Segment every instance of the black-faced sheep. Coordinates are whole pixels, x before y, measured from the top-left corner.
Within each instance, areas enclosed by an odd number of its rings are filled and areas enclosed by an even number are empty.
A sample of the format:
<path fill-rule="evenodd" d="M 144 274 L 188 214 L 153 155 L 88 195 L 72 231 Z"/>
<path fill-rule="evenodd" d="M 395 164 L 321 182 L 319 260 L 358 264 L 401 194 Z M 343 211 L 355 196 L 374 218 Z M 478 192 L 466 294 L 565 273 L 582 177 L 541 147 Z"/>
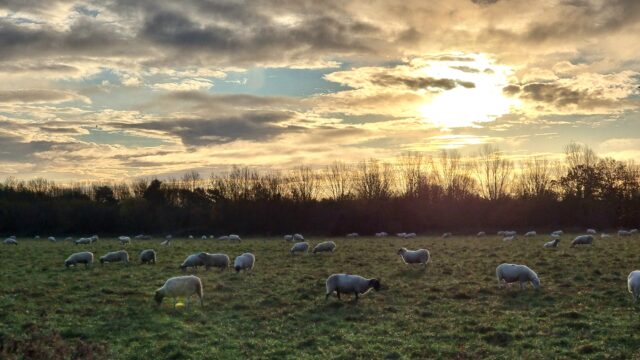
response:
<path fill-rule="evenodd" d="M 159 307 L 165 297 L 173 298 L 174 302 L 174 308 L 175 308 L 178 296 L 184 298 L 188 307 L 191 296 L 195 295 L 199 297 L 201 306 L 203 306 L 203 287 L 201 279 L 192 275 L 184 276 L 173 277 L 167 280 L 162 287 L 156 290 L 154 298 Z"/>

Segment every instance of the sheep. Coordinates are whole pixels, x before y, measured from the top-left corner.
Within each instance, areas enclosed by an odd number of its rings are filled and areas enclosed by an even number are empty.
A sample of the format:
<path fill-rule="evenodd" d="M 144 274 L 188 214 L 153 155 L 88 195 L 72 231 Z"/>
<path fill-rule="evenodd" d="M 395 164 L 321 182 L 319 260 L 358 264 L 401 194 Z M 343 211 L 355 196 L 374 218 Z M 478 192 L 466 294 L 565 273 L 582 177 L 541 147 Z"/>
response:
<path fill-rule="evenodd" d="M 381 287 L 381 282 L 377 279 L 368 279 L 358 275 L 340 274 L 331 274 L 326 281 L 326 293 L 325 300 L 328 299 L 331 294 L 335 292 L 339 300 L 341 293 L 351 293 L 355 294 L 355 301 L 357 301 L 359 294 L 365 294 L 372 289 L 379 291 Z"/>
<path fill-rule="evenodd" d="M 388 236 L 388 233 L 386 232 L 377 232 L 376 234 L 375 232 L 375 237 L 384 237 Z"/>
<path fill-rule="evenodd" d="M 123 245 L 130 244 L 131 240 L 130 237 L 126 236 L 119 236 L 118 239 L 121 245 Z"/>
<path fill-rule="evenodd" d="M 565 233 L 561 230 L 555 230 L 557 231 L 553 231 L 550 235 L 553 237 L 559 237 L 563 235 Z"/>
<path fill-rule="evenodd" d="M 218 267 L 222 271 L 229 267 L 230 263 L 230 259 L 228 255 L 224 254 L 212 254 L 204 252 L 198 253 L 198 257 L 202 262 L 205 267 L 205 270 L 209 270 L 209 268 L 214 267 Z"/>
<path fill-rule="evenodd" d="M 225 236 L 221 236 L 217 239 L 220 240 L 229 240 L 229 236 L 223 235 Z"/>
<path fill-rule="evenodd" d="M 499 287 L 501 287 L 503 281 L 508 284 L 516 282 L 520 282 L 520 289 L 523 290 L 526 288 L 526 283 L 530 282 L 536 290 L 540 288 L 540 281 L 538 275 L 528 267 L 523 265 L 503 263 L 496 268 L 496 274 Z"/>
<path fill-rule="evenodd" d="M 156 253 L 154 249 L 145 249 L 147 250 L 143 250 L 139 253 L 140 263 L 143 264 L 149 264 L 153 263 L 155 266 L 156 262 Z"/>
<path fill-rule="evenodd" d="M 188 268 L 191 267 L 197 270 L 198 265 L 199 266 L 203 266 L 205 265 L 203 261 L 200 257 L 200 253 L 196 253 L 188 256 L 179 267 L 180 269 L 184 271 Z"/>
<path fill-rule="evenodd" d="M 168 235 L 166 235 L 165 238 L 167 240 L 171 240 L 172 239 L 172 235 L 170 234 Z"/>
<path fill-rule="evenodd" d="M 503 230 L 499 231 L 498 230 L 497 235 L 500 236 L 504 237 L 505 233 L 504 235 L 505 231 L 501 231 Z"/>
<path fill-rule="evenodd" d="M 284 241 L 293 241 L 293 235 L 289 234 L 288 235 L 284 235 Z"/>
<path fill-rule="evenodd" d="M 355 232 L 351 233 L 346 234 L 346 237 L 351 238 L 355 237 L 359 237 L 359 233 Z"/>
<path fill-rule="evenodd" d="M 416 233 L 409 233 L 405 234 L 404 238 L 406 239 L 407 238 L 415 238 L 417 236 Z"/>
<path fill-rule="evenodd" d="M 242 269 L 248 270 L 252 270 L 254 266 L 255 261 L 255 257 L 253 254 L 249 253 L 244 253 L 241 255 L 236 257 L 234 261 L 234 268 L 238 274 Z"/>
<path fill-rule="evenodd" d="M 302 234 L 297 233 L 293 235 L 293 240 L 299 242 L 303 241 L 305 240 Z"/>
<path fill-rule="evenodd" d="M 542 246 L 545 248 L 556 248 L 558 245 L 560 241 L 560 239 L 558 238 L 556 238 L 548 242 L 547 242 Z"/>
<path fill-rule="evenodd" d="M 169 240 L 171 239 L 166 239 L 160 243 L 160 245 L 165 246 L 169 246 L 171 241 Z"/>
<path fill-rule="evenodd" d="M 402 232 L 395 234 L 399 237 L 404 238 L 406 235 L 406 233 Z"/>
<path fill-rule="evenodd" d="M 11 237 L 4 239 L 4 244 L 9 245 L 18 245 L 16 238 Z"/>
<path fill-rule="evenodd" d="M 92 240 L 89 242 L 92 243 L 92 244 L 97 242 L 99 239 L 98 235 L 93 235 L 88 239 Z"/>
<path fill-rule="evenodd" d="M 174 307 L 175 309 L 177 297 L 184 297 L 188 307 L 190 298 L 194 294 L 199 297 L 201 306 L 203 306 L 203 287 L 201 279 L 192 275 L 188 275 L 184 276 L 173 277 L 167 280 L 162 287 L 156 290 L 154 298 L 158 306 L 162 305 L 163 298 L 168 297 L 173 298 L 174 302 Z"/>
<path fill-rule="evenodd" d="M 194 236 L 193 235 L 189 235 L 188 238 L 190 239 L 194 239 Z"/>
<path fill-rule="evenodd" d="M 138 235 L 133 238 L 140 240 L 151 240 L 151 236 L 149 235 L 140 234 Z"/>
<path fill-rule="evenodd" d="M 83 263 L 85 264 L 85 268 L 87 268 L 92 264 L 94 260 L 94 256 L 93 253 L 89 252 L 79 252 L 71 255 L 66 259 L 64 263 L 66 268 L 69 268 L 70 266 L 74 266 L 79 263 Z"/>
<path fill-rule="evenodd" d="M 505 236 L 502 240 L 506 242 L 509 242 L 515 240 L 517 236 L 516 235 L 513 235 L 509 236 Z"/>
<path fill-rule="evenodd" d="M 572 240 L 571 247 L 573 247 L 577 245 L 592 245 L 593 241 L 593 236 L 591 235 L 581 235 L 577 236 L 573 241 Z"/>
<path fill-rule="evenodd" d="M 479 237 L 485 237 L 486 235 L 487 234 L 483 231 L 479 231 L 481 232 L 478 232 L 476 236 Z"/>
<path fill-rule="evenodd" d="M 118 251 L 110 252 L 99 258 L 101 264 L 104 264 L 105 262 L 109 263 L 116 262 L 123 262 L 124 264 L 128 264 L 129 262 L 129 255 L 125 250 L 122 250 Z"/>
<path fill-rule="evenodd" d="M 517 232 L 515 231 L 504 231 L 503 233 L 503 237 L 507 237 L 514 236 L 514 238 L 517 234 Z"/>
<path fill-rule="evenodd" d="M 80 238 L 74 241 L 75 245 L 82 245 L 91 244 L 91 239 L 89 238 Z"/>
<path fill-rule="evenodd" d="M 444 239 L 444 238 L 448 238 L 452 236 L 452 233 L 450 232 L 446 232 L 444 233 L 443 233 L 441 237 Z"/>
<path fill-rule="evenodd" d="M 207 236 L 206 235 L 202 235 L 201 238 L 201 240 L 207 240 Z"/>
<path fill-rule="evenodd" d="M 609 238 L 612 236 L 606 233 L 601 233 L 600 237 L 603 238 Z"/>
<path fill-rule="evenodd" d="M 40 239 L 40 236 L 39 235 L 35 235 L 33 239 L 36 240 Z"/>
<path fill-rule="evenodd" d="M 537 232 L 535 231 L 529 231 L 523 236 L 528 237 L 532 237 L 537 236 Z"/>
<path fill-rule="evenodd" d="M 628 289 L 629 293 L 631 293 L 633 301 L 633 303 L 636 303 L 640 294 L 640 270 L 635 270 L 630 273 L 628 277 Z"/>
<path fill-rule="evenodd" d="M 619 237 L 623 237 L 630 236 L 632 235 L 630 231 L 624 230 L 619 230 L 617 234 L 618 234 Z"/>
<path fill-rule="evenodd" d="M 402 260 L 407 264 L 422 264 L 425 268 L 430 259 L 430 254 L 428 250 L 424 249 L 413 250 L 409 250 L 403 247 L 397 251 L 397 254 L 401 256 Z"/>
<path fill-rule="evenodd" d="M 312 252 L 314 254 L 318 253 L 319 252 L 332 252 L 335 250 L 336 246 L 335 242 L 331 241 L 326 241 L 320 243 L 315 246 Z"/>
<path fill-rule="evenodd" d="M 290 250 L 290 252 L 292 255 L 299 252 L 302 253 L 307 253 L 309 248 L 309 243 L 307 242 L 296 242 Z"/>
<path fill-rule="evenodd" d="M 55 237 L 51 236 L 47 238 L 49 239 L 47 240 L 54 242 L 56 242 L 57 241 Z"/>
<path fill-rule="evenodd" d="M 73 238 L 71 237 L 67 237 L 63 240 L 68 241 L 73 241 Z"/>
<path fill-rule="evenodd" d="M 598 232 L 595 229 L 591 228 L 590 228 L 586 230 L 587 235 L 588 234 L 594 235 Z"/>
<path fill-rule="evenodd" d="M 209 239 L 214 239 L 215 238 L 214 235 L 209 235 Z"/>
<path fill-rule="evenodd" d="M 638 229 L 634 228 L 635 229 L 632 229 L 628 232 L 631 232 L 629 233 L 633 235 L 638 233 Z"/>
<path fill-rule="evenodd" d="M 239 235 L 235 234 L 230 234 L 228 237 L 229 240 L 236 241 L 241 241 L 241 237 Z"/>

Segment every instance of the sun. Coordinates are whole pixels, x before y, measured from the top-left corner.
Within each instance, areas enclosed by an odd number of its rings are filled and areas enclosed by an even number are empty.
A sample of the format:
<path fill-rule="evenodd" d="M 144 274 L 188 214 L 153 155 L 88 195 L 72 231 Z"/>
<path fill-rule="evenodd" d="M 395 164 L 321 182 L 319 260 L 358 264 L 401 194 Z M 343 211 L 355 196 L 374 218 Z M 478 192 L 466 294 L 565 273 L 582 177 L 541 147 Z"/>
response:
<path fill-rule="evenodd" d="M 424 121 L 442 129 L 479 126 L 479 124 L 492 121 L 501 116 L 508 113 L 512 107 L 519 105 L 517 100 L 504 95 L 502 89 L 509 84 L 508 78 L 513 70 L 507 66 L 499 65 L 485 55 L 479 54 L 467 55 L 463 56 L 473 61 L 428 61 L 421 70 L 425 75 L 435 78 L 445 78 L 468 82 L 472 82 L 475 86 L 470 88 L 459 86 L 450 90 L 446 90 L 437 94 L 426 103 L 421 106 L 418 110 Z"/>

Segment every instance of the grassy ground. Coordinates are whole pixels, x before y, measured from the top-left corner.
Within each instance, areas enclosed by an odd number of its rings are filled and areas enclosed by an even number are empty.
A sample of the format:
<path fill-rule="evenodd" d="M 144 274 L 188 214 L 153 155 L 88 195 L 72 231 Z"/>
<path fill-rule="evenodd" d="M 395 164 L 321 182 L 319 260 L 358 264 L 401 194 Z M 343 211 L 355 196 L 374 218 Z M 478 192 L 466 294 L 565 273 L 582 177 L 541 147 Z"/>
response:
<path fill-rule="evenodd" d="M 625 279 L 630 271 L 640 268 L 640 237 L 597 239 L 594 247 L 568 248 L 570 235 L 566 235 L 558 250 L 542 249 L 547 237 L 520 239 L 508 244 L 496 238 L 455 237 L 447 240 L 427 237 L 404 240 L 393 238 L 334 239 L 338 245 L 335 253 L 292 257 L 288 252 L 291 244 L 278 240 L 249 239 L 238 243 L 214 240 L 175 240 L 171 247 L 160 247 L 160 240 L 136 241 L 125 247 L 135 260 L 140 249 L 155 248 L 158 252 L 158 265 L 96 265 L 91 269 L 65 269 L 62 262 L 71 253 L 89 248 L 97 257 L 122 247 L 114 240 L 101 239 L 97 244 L 86 246 L 23 239 L 18 246 L 0 245 L 0 358 L 27 351 L 49 357 L 89 354 L 112 359 L 331 358 L 353 359 L 452 358 L 640 358 L 640 309 L 632 306 Z M 154 307 L 153 292 L 169 277 L 181 274 L 177 267 L 188 254 L 199 251 L 224 252 L 233 257 L 250 250 L 257 258 L 254 273 L 240 273 L 197 270 L 204 283 L 205 303 L 203 309 L 195 301 L 188 310 L 173 310 L 168 301 L 160 308 Z M 324 299 L 324 284 L 327 276 L 338 271 L 381 278 L 384 290 L 367 294 L 355 304 L 350 297 Z M 541 279 L 543 291 L 496 288 L 495 267 L 502 262 L 525 263 L 537 272 Z M 427 271 L 405 265 L 395 253 L 400 246 L 429 248 L 432 258 Z M 323 239 L 310 239 L 312 245 Z"/>

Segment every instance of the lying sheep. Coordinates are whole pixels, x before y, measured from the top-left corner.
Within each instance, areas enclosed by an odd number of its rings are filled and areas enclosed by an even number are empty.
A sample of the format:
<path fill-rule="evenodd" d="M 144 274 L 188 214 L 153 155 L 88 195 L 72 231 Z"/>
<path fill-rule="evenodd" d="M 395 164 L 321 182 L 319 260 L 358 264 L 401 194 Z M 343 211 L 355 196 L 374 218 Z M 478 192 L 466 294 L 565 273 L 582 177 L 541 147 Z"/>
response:
<path fill-rule="evenodd" d="M 170 239 L 167 239 L 163 241 L 160 244 L 160 245 L 165 246 L 169 246 L 171 242 Z"/>
<path fill-rule="evenodd" d="M 314 254 L 318 253 L 319 252 L 332 252 L 335 250 L 336 246 L 335 242 L 331 241 L 326 241 L 320 243 L 315 246 L 312 252 Z"/>
<path fill-rule="evenodd" d="M 528 267 L 523 265 L 503 263 L 496 268 L 496 274 L 499 286 L 502 286 L 502 281 L 509 284 L 516 282 L 520 282 L 520 289 L 524 291 L 527 282 L 530 282 L 536 290 L 540 288 L 540 281 L 538 275 Z"/>
<path fill-rule="evenodd" d="M 119 236 L 118 239 L 121 245 L 123 245 L 130 244 L 131 240 L 130 237 L 126 236 Z"/>
<path fill-rule="evenodd" d="M 326 279 L 326 292 L 325 301 L 334 291 L 339 299 L 341 293 L 355 294 L 355 299 L 357 302 L 359 294 L 364 294 L 373 289 L 378 291 L 382 285 L 378 279 L 368 279 L 358 275 L 340 274 L 333 274 Z"/>
<path fill-rule="evenodd" d="M 4 239 L 4 244 L 9 245 L 18 245 L 17 239 L 12 237 L 11 237 Z"/>
<path fill-rule="evenodd" d="M 632 235 L 630 231 L 624 230 L 619 230 L 618 232 L 618 236 L 621 237 L 631 236 Z"/>
<path fill-rule="evenodd" d="M 447 232 L 443 233 L 441 237 L 444 238 L 448 238 L 452 236 L 452 233 L 450 232 Z"/>
<path fill-rule="evenodd" d="M 290 252 L 292 255 L 299 252 L 300 253 L 307 253 L 309 248 L 309 243 L 307 242 L 298 242 L 297 244 L 296 242 L 290 250 Z"/>
<path fill-rule="evenodd" d="M 396 252 L 398 253 L 406 264 L 422 264 L 425 268 L 430 259 L 430 254 L 428 250 L 424 249 L 413 250 L 409 250 L 403 247 Z"/>
<path fill-rule="evenodd" d="M 179 267 L 180 269 L 184 271 L 188 268 L 191 267 L 197 270 L 198 266 L 203 266 L 205 265 L 203 261 L 200 257 L 200 253 L 196 253 L 188 256 Z"/>
<path fill-rule="evenodd" d="M 586 230 L 587 235 L 588 234 L 594 235 L 598 232 L 595 229 L 591 228 L 590 228 Z"/>
<path fill-rule="evenodd" d="M 512 235 L 510 236 L 506 236 L 502 239 L 504 242 L 508 242 L 513 241 L 515 240 L 517 236 L 516 235 Z"/>
<path fill-rule="evenodd" d="M 234 261 L 234 268 L 238 274 L 241 270 L 252 270 L 254 266 L 255 262 L 255 257 L 253 254 L 249 253 L 244 253 L 241 255 L 236 257 Z"/>
<path fill-rule="evenodd" d="M 514 238 L 517 234 L 517 232 L 515 231 L 504 231 L 503 234 L 504 237 L 507 237 L 514 236 Z"/>
<path fill-rule="evenodd" d="M 530 231 L 526 232 L 524 236 L 527 237 L 532 237 L 537 236 L 537 232 L 535 231 Z"/>
<path fill-rule="evenodd" d="M 289 234 L 288 235 L 284 235 L 284 241 L 293 241 L 293 235 Z"/>
<path fill-rule="evenodd" d="M 546 248 L 556 248 L 558 245 L 560 241 L 560 239 L 558 238 L 556 238 L 550 241 L 545 243 L 543 247 Z"/>
<path fill-rule="evenodd" d="M 239 235 L 234 234 L 230 234 L 228 238 L 229 240 L 234 241 L 241 241 L 241 239 Z"/>
<path fill-rule="evenodd" d="M 359 233 L 355 232 L 351 233 L 346 234 L 346 237 L 351 238 L 355 237 L 359 237 Z"/>
<path fill-rule="evenodd" d="M 630 273 L 628 277 L 628 290 L 630 294 L 631 292 L 632 298 L 634 303 L 636 303 L 640 294 L 640 270 L 635 270 Z"/>
<path fill-rule="evenodd" d="M 128 253 L 124 250 L 122 250 L 118 251 L 110 252 L 99 258 L 101 264 L 107 263 L 120 262 L 127 264 L 129 263 L 129 257 Z"/>
<path fill-rule="evenodd" d="M 141 264 L 149 264 L 153 263 L 155 266 L 156 262 L 156 253 L 154 249 L 145 249 L 147 250 L 142 250 L 139 255 L 140 260 Z"/>
<path fill-rule="evenodd" d="M 416 233 L 412 233 L 414 232 L 405 234 L 404 238 L 415 238 L 417 236 Z"/>
<path fill-rule="evenodd" d="M 224 254 L 213 254 L 202 252 L 197 255 L 202 262 L 205 267 L 205 270 L 209 270 L 209 268 L 214 267 L 220 268 L 221 271 L 223 271 L 229 267 L 230 263 L 230 259 L 228 255 Z"/>
<path fill-rule="evenodd" d="M 304 238 L 302 234 L 297 233 L 293 235 L 293 241 L 295 241 L 299 242 L 304 241 Z"/>
<path fill-rule="evenodd" d="M 156 290 L 154 298 L 159 307 L 162 303 L 163 299 L 167 297 L 173 298 L 174 302 L 174 308 L 175 308 L 178 297 L 184 298 L 188 307 L 191 296 L 196 295 L 199 297 L 201 306 L 203 306 L 203 288 L 202 281 L 198 277 L 191 275 L 183 276 L 173 277 L 167 280 L 162 287 Z"/>
<path fill-rule="evenodd" d="M 485 237 L 486 235 L 487 234 L 483 231 L 479 231 L 481 232 L 478 232 L 476 236 L 479 237 Z"/>
<path fill-rule="evenodd" d="M 593 241 L 593 236 L 591 235 L 581 235 L 577 236 L 573 241 L 572 240 L 571 247 L 573 247 L 577 245 L 592 245 Z"/>
<path fill-rule="evenodd" d="M 71 255 L 64 261 L 65 267 L 69 268 L 70 266 L 74 266 L 79 263 L 83 263 L 85 264 L 85 268 L 87 268 L 93 263 L 94 257 L 93 253 L 89 252 L 79 252 Z"/>

